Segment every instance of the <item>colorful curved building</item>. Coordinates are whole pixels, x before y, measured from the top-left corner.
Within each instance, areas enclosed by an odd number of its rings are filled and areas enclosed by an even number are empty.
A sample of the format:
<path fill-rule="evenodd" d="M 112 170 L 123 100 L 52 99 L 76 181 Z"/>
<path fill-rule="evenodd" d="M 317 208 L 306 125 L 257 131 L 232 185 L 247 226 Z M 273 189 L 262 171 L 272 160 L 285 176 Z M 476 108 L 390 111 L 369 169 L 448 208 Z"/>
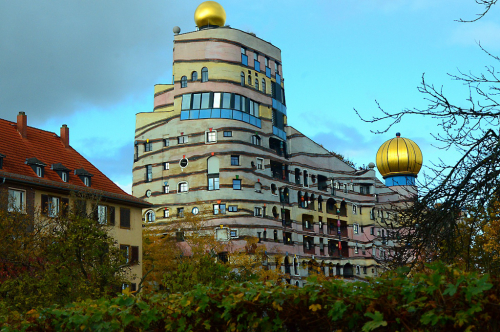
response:
<path fill-rule="evenodd" d="M 207 208 L 211 210 L 207 230 L 218 239 L 230 243 L 232 250 L 243 248 L 248 237 L 257 237 L 267 248 L 268 255 L 280 254 L 283 258 L 276 264 L 287 273 L 289 283 L 301 285 L 308 274 L 307 262 L 315 261 L 325 274 L 363 277 L 375 275 L 385 252 L 393 243 L 385 222 L 390 217 L 390 205 L 401 200 L 401 194 L 378 181 L 372 162 L 366 169 L 356 169 L 288 124 L 286 97 L 280 49 L 253 34 L 225 26 L 225 10 L 212 0 L 200 5 L 194 16 L 199 30 L 181 34 L 178 27 L 174 28 L 173 83 L 155 85 L 154 111 L 137 114 L 133 176 L 133 194 L 153 204 L 153 209 L 144 210 L 144 223 L 158 226 L 166 225 Z"/>

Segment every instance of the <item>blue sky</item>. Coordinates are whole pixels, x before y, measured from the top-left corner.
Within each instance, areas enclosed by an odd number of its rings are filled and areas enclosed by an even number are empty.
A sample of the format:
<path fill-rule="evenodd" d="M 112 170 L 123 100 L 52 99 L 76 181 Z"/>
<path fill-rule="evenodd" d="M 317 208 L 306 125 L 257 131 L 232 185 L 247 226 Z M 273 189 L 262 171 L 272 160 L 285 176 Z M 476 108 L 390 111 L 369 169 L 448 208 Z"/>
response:
<path fill-rule="evenodd" d="M 427 81 L 439 86 L 458 104 L 465 104 L 467 90 L 458 82 L 452 81 L 447 73 L 457 74 L 459 69 L 478 73 L 493 62 L 477 46 L 478 41 L 492 53 L 500 54 L 500 6 L 495 6 L 486 17 L 475 23 L 457 23 L 458 18 L 470 19 L 482 9 L 472 0 L 393 0 L 265 1 L 255 0 L 244 5 L 239 1 L 220 1 L 226 10 L 227 24 L 234 28 L 255 33 L 281 49 L 288 111 L 288 123 L 331 150 L 344 155 L 361 166 L 374 161 L 378 147 L 398 131 L 405 137 L 413 139 L 423 150 L 424 166 L 440 157 L 451 162 L 458 157 L 454 151 L 444 152 L 432 146 L 434 141 L 431 135 L 439 130 L 433 119 L 407 118 L 383 135 L 374 135 L 369 131 L 385 129 L 383 124 L 365 124 L 356 116 L 354 108 L 367 117 L 378 114 L 376 99 L 385 110 L 394 112 L 407 108 L 425 108 L 427 103 L 417 89 L 424 72 Z M 46 2 L 19 0 L 0 2 L 0 117 L 14 121 L 19 110 L 28 113 L 28 124 L 58 133 L 62 123 L 69 124 L 71 145 L 126 190 L 130 191 L 135 119 L 135 113 L 153 111 L 153 84 L 171 82 L 173 26 L 180 26 L 183 33 L 195 29 L 193 14 L 200 1 L 153 0 L 138 2 L 130 0 L 76 1 L 57 0 Z"/>

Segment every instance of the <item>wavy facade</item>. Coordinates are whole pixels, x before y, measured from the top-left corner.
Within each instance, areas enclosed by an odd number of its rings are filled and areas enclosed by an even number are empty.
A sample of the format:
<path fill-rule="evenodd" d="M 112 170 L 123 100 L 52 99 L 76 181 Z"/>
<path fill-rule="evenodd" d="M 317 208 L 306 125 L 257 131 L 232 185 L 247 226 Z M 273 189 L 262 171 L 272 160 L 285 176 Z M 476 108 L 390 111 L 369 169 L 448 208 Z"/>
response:
<path fill-rule="evenodd" d="M 352 168 L 338 157 L 290 126 L 287 121 L 287 106 L 280 49 L 252 34 L 225 26 L 206 26 L 197 31 L 174 35 L 173 84 L 155 85 L 154 111 L 136 114 L 135 159 L 133 171 L 133 194 L 153 204 L 153 208 L 144 210 L 144 222 L 153 225 L 166 225 L 207 207 L 211 210 L 207 230 L 220 240 L 231 244 L 229 251 L 243 248 L 248 237 L 258 237 L 267 248 L 268 255 L 282 254 L 276 265 L 288 274 L 287 281 L 301 286 L 311 264 L 317 264 L 325 274 L 361 278 L 377 274 L 380 262 L 391 245 L 390 232 L 382 227 L 380 222 L 388 217 L 390 205 L 400 199 L 399 194 L 381 183 L 375 176 L 374 165 L 362 170 Z"/>

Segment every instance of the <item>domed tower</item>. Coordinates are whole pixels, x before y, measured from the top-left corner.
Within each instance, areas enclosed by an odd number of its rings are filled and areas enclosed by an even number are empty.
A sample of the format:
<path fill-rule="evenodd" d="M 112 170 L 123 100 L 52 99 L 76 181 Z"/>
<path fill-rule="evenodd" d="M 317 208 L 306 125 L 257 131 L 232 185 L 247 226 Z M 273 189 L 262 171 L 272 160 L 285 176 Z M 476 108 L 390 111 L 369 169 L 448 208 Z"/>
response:
<path fill-rule="evenodd" d="M 390 187 L 397 186 L 416 186 L 415 182 L 417 175 L 421 168 L 423 159 L 421 151 L 417 144 L 408 138 L 401 138 L 399 131 L 395 137 L 382 144 L 377 153 L 376 158 L 376 162 L 378 170 L 385 180 L 385 184 Z"/>

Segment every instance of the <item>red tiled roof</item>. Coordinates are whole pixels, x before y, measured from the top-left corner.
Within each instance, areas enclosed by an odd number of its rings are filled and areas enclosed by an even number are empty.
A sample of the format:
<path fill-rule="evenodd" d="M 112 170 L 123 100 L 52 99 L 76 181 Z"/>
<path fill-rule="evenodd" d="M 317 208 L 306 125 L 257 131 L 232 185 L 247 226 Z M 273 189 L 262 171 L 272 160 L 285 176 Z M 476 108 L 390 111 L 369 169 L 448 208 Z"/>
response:
<path fill-rule="evenodd" d="M 30 179 L 36 183 L 45 184 L 52 186 L 60 184 L 60 189 L 76 188 L 81 187 L 86 191 L 86 189 L 92 189 L 113 194 L 112 196 L 116 197 L 121 196 L 121 199 L 127 199 L 131 201 L 146 203 L 126 193 L 75 150 L 71 147 L 66 148 L 63 144 L 60 137 L 54 133 L 27 126 L 27 136 L 23 139 L 17 128 L 17 124 L 0 118 L 0 154 L 6 155 L 3 161 L 2 174 L 13 173 L 17 175 L 16 178 Z M 30 166 L 26 164 L 26 158 L 36 158 L 47 165 L 44 169 L 44 178 L 39 178 Z M 51 169 L 52 164 L 56 164 L 60 163 L 70 170 L 69 175 L 68 182 L 64 183 L 57 173 Z M 74 172 L 74 170 L 83 168 L 92 175 L 90 188 L 86 187 L 82 181 Z"/>

